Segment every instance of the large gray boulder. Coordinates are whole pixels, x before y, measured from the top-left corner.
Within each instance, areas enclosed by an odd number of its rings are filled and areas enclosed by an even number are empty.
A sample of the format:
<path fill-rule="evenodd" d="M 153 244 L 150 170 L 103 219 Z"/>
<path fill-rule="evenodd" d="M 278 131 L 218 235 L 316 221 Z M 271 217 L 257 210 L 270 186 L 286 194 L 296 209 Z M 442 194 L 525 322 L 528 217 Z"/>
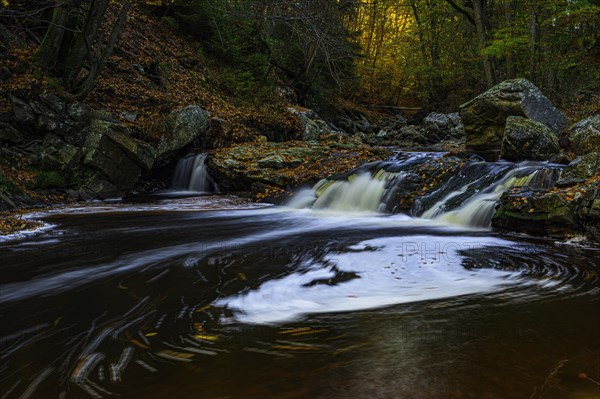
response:
<path fill-rule="evenodd" d="M 569 137 L 573 148 L 577 155 L 584 155 L 593 152 L 600 151 L 600 114 L 598 114 L 578 122 L 569 129 Z"/>
<path fill-rule="evenodd" d="M 157 160 L 162 161 L 167 160 L 183 148 L 201 137 L 206 133 L 209 127 L 210 115 L 207 111 L 201 108 L 197 105 L 193 105 L 174 111 L 162 120 L 155 123 L 152 129 L 155 135 L 160 137 L 156 150 Z"/>
<path fill-rule="evenodd" d="M 509 116 L 506 121 L 500 157 L 504 159 L 516 162 L 526 160 L 543 161 L 547 161 L 560 150 L 558 135 L 542 123 L 533 120 L 518 116 Z"/>
<path fill-rule="evenodd" d="M 108 197 L 122 194 L 132 189 L 139 179 L 143 170 L 150 169 L 154 162 L 154 150 L 149 145 L 131 137 L 126 127 L 113 121 L 104 119 L 95 119 L 91 121 L 84 147 L 85 154 L 83 160 L 84 165 L 92 174 L 91 182 L 95 185 L 93 190 L 99 197 Z M 101 181 L 103 184 L 94 184 Z"/>
<path fill-rule="evenodd" d="M 567 119 L 563 113 L 552 105 L 551 101 L 532 83 L 525 79 L 516 79 L 502 82 L 460 107 L 460 115 L 464 124 L 467 138 L 466 143 L 467 149 L 480 155 L 489 160 L 497 160 L 504 136 L 504 131 L 506 120 L 509 116 L 519 116 L 531 119 L 542 123 L 556 133 L 560 132 L 567 124 Z"/>

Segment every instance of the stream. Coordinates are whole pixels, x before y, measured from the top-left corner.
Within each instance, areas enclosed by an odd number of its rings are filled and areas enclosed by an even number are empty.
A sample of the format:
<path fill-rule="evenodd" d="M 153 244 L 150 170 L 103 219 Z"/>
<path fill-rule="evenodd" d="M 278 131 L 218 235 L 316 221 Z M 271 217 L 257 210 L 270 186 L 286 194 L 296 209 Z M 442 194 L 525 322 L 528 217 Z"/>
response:
<path fill-rule="evenodd" d="M 212 195 L 182 198 L 160 198 L 139 203 L 93 204 L 47 210 L 35 215 L 48 226 L 38 234 L 0 241 L 0 398 L 368 398 L 600 398 L 600 387 L 580 373 L 598 381 L 600 374 L 600 280 L 598 276 L 600 249 L 525 237 L 502 235 L 480 225 L 483 213 L 477 201 L 488 204 L 500 185 L 514 184 L 519 175 L 500 165 L 503 174 L 453 209 L 441 206 L 467 191 L 451 187 L 434 198 L 426 218 L 377 212 L 387 189 L 380 189 L 374 200 L 374 181 L 390 178 L 382 172 L 350 180 L 347 184 L 372 184 L 367 201 L 347 199 L 364 191 L 334 181 L 331 193 L 316 200 L 304 191 L 292 207 L 258 206 L 233 197 Z M 461 209 L 468 209 L 476 223 L 462 223 Z"/>

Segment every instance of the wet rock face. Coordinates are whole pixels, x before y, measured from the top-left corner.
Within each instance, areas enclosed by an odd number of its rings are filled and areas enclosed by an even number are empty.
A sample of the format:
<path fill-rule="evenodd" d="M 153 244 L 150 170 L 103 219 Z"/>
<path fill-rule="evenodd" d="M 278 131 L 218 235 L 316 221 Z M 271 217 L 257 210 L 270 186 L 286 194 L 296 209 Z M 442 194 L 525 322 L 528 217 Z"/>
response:
<path fill-rule="evenodd" d="M 558 135 L 545 125 L 539 122 L 526 118 L 515 116 L 509 116 L 506 121 L 503 140 L 500 154 L 500 158 L 515 162 L 526 160 L 543 161 L 547 161 L 560 150 Z"/>
<path fill-rule="evenodd" d="M 569 138 L 574 151 L 578 155 L 584 155 L 592 152 L 596 152 L 600 151 L 600 115 L 595 115 L 578 122 L 569 129 Z"/>
<path fill-rule="evenodd" d="M 532 83 L 525 79 L 516 79 L 502 82 L 474 99 L 460 106 L 460 115 L 464 124 L 467 138 L 467 149 L 476 153 L 488 160 L 497 160 L 504 136 L 506 121 L 509 116 L 519 116 L 540 122 L 556 133 L 560 132 L 567 124 L 567 119 L 563 113 L 552 105 L 551 101 Z"/>

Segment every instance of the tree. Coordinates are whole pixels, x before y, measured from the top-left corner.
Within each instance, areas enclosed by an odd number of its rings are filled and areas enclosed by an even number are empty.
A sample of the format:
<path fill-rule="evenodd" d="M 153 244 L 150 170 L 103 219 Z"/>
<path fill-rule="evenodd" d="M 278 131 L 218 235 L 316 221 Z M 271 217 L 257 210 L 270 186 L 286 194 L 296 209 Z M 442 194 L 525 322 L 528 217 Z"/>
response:
<path fill-rule="evenodd" d="M 329 91 L 342 91 L 353 82 L 354 61 L 357 49 L 349 37 L 350 33 L 346 25 L 347 17 L 354 12 L 354 0 L 176 0 L 171 11 L 184 31 L 191 34 L 204 43 L 207 50 L 218 55 L 246 81 L 253 80 L 263 87 L 275 69 L 286 77 L 294 87 L 301 102 L 310 103 Z"/>
<path fill-rule="evenodd" d="M 107 39 L 102 37 L 101 28 L 106 19 L 109 6 L 109 0 L 88 0 L 84 1 L 70 0 L 56 0 L 53 10 L 53 15 L 43 40 L 34 57 L 35 61 L 45 70 L 61 79 L 65 87 L 80 97 L 85 97 L 92 89 L 96 79 L 113 50 L 114 46 L 118 39 L 130 7 L 129 3 L 122 4 Z"/>

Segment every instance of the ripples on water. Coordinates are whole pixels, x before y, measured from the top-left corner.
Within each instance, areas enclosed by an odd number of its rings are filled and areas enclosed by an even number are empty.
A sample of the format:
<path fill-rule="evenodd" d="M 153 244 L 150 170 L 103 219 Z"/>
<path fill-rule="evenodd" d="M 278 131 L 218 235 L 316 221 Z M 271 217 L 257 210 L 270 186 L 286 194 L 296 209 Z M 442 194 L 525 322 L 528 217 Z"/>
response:
<path fill-rule="evenodd" d="M 581 371 L 598 380 L 600 352 L 598 250 L 492 236 L 488 231 L 459 228 L 401 216 L 362 215 L 342 216 L 333 212 L 293 211 L 280 208 L 239 209 L 246 206 L 235 199 L 206 197 L 186 200 L 168 200 L 155 204 L 118 205 L 64 209 L 44 214 L 44 220 L 56 228 L 32 237 L 1 243 L 0 308 L 0 398 L 172 397 L 183 398 L 352 398 L 476 398 L 521 397 L 574 398 L 593 397 L 600 393 L 592 382 L 576 378 Z M 556 378 L 548 378 L 556 367 Z"/>

